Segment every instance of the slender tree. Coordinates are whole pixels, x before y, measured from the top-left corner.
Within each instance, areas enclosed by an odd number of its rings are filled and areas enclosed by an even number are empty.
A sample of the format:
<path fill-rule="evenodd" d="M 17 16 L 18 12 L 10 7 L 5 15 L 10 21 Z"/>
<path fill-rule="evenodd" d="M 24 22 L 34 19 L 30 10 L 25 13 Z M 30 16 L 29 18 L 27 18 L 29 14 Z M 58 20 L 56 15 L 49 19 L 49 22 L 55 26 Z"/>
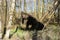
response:
<path fill-rule="evenodd" d="M 42 0 L 42 17 L 44 14 L 44 0 Z"/>
<path fill-rule="evenodd" d="M 22 0 L 20 0 L 20 1 L 19 5 L 20 3 L 19 8 L 19 19 L 21 16 L 21 6 Z"/>
<path fill-rule="evenodd" d="M 41 7 L 40 2 L 42 0 L 38 0 L 38 17 L 40 20 L 42 13 L 41 15 L 40 9 L 40 5 Z"/>
<path fill-rule="evenodd" d="M 2 24 L 1 20 L 2 8 L 2 0 L 0 0 L 0 39 L 2 38 L 2 25 L 1 24 Z"/>
<path fill-rule="evenodd" d="M 3 33 L 2 37 L 4 37 L 5 30 L 6 26 L 6 16 L 7 18 L 6 14 L 7 16 L 6 11 L 6 0 L 2 0 L 2 10 L 3 10 L 1 15 L 2 27 L 2 33 Z"/>
<path fill-rule="evenodd" d="M 26 1 L 26 0 L 24 0 L 24 10 L 26 13 L 26 6 L 27 8 Z"/>
<path fill-rule="evenodd" d="M 9 19 L 8 23 L 6 27 L 7 27 L 5 38 L 9 38 L 9 35 L 11 26 L 13 14 L 14 9 L 15 5 L 15 0 L 11 0 L 11 3 L 9 11 Z"/>
<path fill-rule="evenodd" d="M 37 17 L 36 14 L 36 0 L 34 0 L 34 16 Z"/>

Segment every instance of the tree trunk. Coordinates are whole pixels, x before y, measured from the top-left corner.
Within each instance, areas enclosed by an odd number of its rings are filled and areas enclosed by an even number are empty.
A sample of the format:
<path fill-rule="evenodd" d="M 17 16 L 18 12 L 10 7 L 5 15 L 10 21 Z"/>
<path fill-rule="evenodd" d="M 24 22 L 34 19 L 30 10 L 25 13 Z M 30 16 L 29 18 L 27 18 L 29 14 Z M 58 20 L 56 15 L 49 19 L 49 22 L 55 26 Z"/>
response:
<path fill-rule="evenodd" d="M 6 25 L 7 28 L 5 36 L 5 38 L 9 38 L 9 35 L 11 26 L 13 14 L 14 9 L 15 5 L 15 0 L 11 0 L 11 5 L 9 6 L 11 6 L 9 10 L 9 18 L 7 26 Z"/>
<path fill-rule="evenodd" d="M 21 17 L 21 6 L 22 0 L 20 0 L 19 11 L 18 19 L 19 18 Z"/>
<path fill-rule="evenodd" d="M 2 37 L 2 31 L 1 20 L 2 8 L 1 10 L 2 5 L 1 1 L 2 3 L 2 0 L 0 0 L 0 40 Z"/>
<path fill-rule="evenodd" d="M 2 37 L 4 37 L 4 30 L 5 32 L 4 28 L 6 28 L 6 17 L 5 19 L 6 15 L 6 0 L 2 0 L 2 8 L 1 6 L 2 10 L 1 16 L 1 20 L 2 24 L 1 22 L 2 30 L 1 28 L 3 35 L 2 33 Z"/>
<path fill-rule="evenodd" d="M 44 0 L 42 0 L 42 16 L 44 16 Z"/>
<path fill-rule="evenodd" d="M 38 0 L 38 17 L 40 22 L 40 18 L 42 17 L 42 13 L 40 11 L 40 0 Z"/>
<path fill-rule="evenodd" d="M 26 13 L 26 0 L 24 0 L 24 10 Z"/>
<path fill-rule="evenodd" d="M 36 0 L 34 0 L 34 15 L 37 19 L 36 12 Z"/>

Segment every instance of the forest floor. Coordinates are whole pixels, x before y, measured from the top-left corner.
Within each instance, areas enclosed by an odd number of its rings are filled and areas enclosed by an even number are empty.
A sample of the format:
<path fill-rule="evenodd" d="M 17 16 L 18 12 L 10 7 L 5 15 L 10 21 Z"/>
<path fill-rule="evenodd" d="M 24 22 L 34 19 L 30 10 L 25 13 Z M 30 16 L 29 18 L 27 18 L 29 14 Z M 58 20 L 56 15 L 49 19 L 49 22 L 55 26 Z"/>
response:
<path fill-rule="evenodd" d="M 25 31 L 18 29 L 18 31 L 13 35 L 11 39 L 8 40 L 33 40 L 31 39 L 36 40 L 60 40 L 60 27 L 56 25 L 47 25 L 49 26 L 45 29 L 41 31 L 38 31 L 35 35 L 33 31 Z M 14 28 L 12 31 L 11 29 L 11 35 L 15 30 Z"/>

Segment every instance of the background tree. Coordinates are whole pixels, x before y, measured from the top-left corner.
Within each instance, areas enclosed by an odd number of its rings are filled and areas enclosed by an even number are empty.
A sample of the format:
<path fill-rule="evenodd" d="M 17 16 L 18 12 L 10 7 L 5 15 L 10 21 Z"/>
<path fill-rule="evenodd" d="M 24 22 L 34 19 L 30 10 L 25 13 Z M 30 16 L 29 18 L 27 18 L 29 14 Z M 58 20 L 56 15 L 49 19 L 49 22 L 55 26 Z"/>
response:
<path fill-rule="evenodd" d="M 6 21 L 7 15 L 7 11 L 6 7 L 7 9 L 6 4 L 6 0 L 2 0 L 2 12 L 1 16 L 2 26 L 2 31 L 3 35 L 1 36 L 4 36 L 4 32 L 6 28 Z"/>
<path fill-rule="evenodd" d="M 34 0 L 34 16 L 37 17 L 36 12 L 36 0 Z"/>
<path fill-rule="evenodd" d="M 38 11 L 37 15 L 40 22 L 40 20 L 41 16 L 42 18 L 41 7 L 41 0 L 38 0 L 38 10 L 36 11 Z"/>
<path fill-rule="evenodd" d="M 24 11 L 27 12 L 26 9 L 27 11 L 26 6 L 27 8 L 26 1 L 26 0 L 24 0 Z"/>
<path fill-rule="evenodd" d="M 7 27 L 5 38 L 9 38 L 9 35 L 11 26 L 13 14 L 14 9 L 15 5 L 15 0 L 11 0 L 11 2 L 9 12 L 9 19 L 8 23 L 6 27 Z"/>
<path fill-rule="evenodd" d="M 1 18 L 2 10 L 2 0 L 0 0 L 0 40 L 1 40 L 2 36 L 2 23 L 1 19 L 3 18 Z"/>

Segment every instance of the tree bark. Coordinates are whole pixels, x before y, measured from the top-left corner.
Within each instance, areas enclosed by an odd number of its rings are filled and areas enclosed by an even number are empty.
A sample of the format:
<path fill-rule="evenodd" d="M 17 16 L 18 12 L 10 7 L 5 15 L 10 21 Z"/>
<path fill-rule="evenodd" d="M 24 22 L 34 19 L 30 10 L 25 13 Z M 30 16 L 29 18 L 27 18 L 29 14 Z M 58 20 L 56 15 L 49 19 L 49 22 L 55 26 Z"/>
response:
<path fill-rule="evenodd" d="M 1 10 L 2 4 L 2 0 L 0 0 L 0 40 L 2 37 L 2 29 L 1 20 L 2 8 Z"/>
<path fill-rule="evenodd" d="M 34 0 L 34 15 L 37 19 L 36 10 L 36 0 Z"/>
<path fill-rule="evenodd" d="M 15 0 L 11 0 L 11 6 L 10 4 L 11 7 L 9 9 L 9 18 L 7 26 L 6 25 L 7 28 L 5 36 L 5 38 L 9 38 L 9 35 L 11 26 L 13 14 L 14 9 L 15 5 Z"/>
<path fill-rule="evenodd" d="M 26 13 L 26 0 L 24 0 L 24 10 Z"/>

